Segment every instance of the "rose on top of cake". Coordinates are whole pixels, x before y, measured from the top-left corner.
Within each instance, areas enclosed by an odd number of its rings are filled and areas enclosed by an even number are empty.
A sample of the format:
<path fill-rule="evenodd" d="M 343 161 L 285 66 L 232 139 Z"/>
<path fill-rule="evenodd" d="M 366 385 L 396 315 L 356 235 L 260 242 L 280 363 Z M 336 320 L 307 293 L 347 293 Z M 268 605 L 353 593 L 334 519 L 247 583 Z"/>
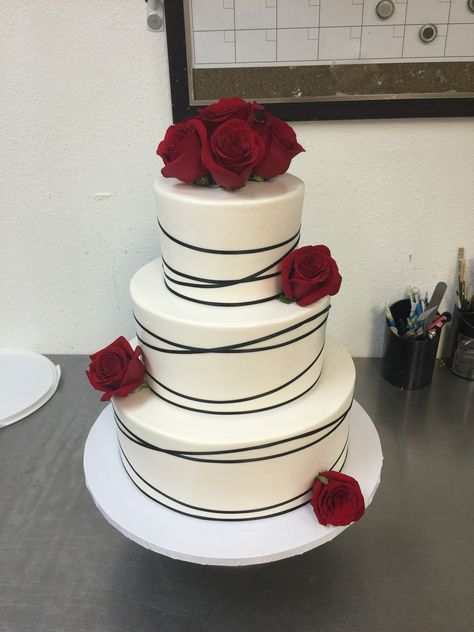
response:
<path fill-rule="evenodd" d="M 238 189 L 243 187 L 249 179 L 260 181 L 278 176 L 286 172 L 293 158 L 305 149 L 297 141 L 295 132 L 287 123 L 265 110 L 264 106 L 255 102 L 249 102 L 237 97 L 222 99 L 199 110 L 196 116 L 170 126 L 158 146 L 156 153 L 163 159 L 164 165 L 161 172 L 164 177 L 176 178 L 186 183 L 205 185 L 217 184 L 227 189 Z"/>

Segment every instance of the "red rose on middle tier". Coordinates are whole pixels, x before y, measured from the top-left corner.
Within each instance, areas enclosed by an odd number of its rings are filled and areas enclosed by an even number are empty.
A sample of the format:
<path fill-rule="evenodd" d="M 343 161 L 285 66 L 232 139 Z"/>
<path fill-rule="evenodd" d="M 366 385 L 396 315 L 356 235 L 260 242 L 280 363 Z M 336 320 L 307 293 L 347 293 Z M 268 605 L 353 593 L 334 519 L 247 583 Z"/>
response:
<path fill-rule="evenodd" d="M 284 296 L 295 300 L 301 306 L 307 306 L 328 295 L 334 295 L 339 291 L 342 279 L 335 261 L 331 256 L 330 250 L 325 245 L 305 246 L 295 250 L 282 259 L 281 270 Z"/>
<path fill-rule="evenodd" d="M 203 147 L 202 157 L 204 166 L 208 169 L 214 181 L 225 188 L 234 189 L 243 187 L 250 176 L 254 167 L 263 157 L 265 150 L 264 142 L 258 134 L 244 121 L 240 119 L 231 119 L 218 126 L 210 138 L 210 147 Z"/>
<path fill-rule="evenodd" d="M 138 345 L 134 350 L 124 337 L 120 336 L 111 344 L 90 356 L 91 361 L 86 374 L 91 384 L 96 390 L 104 391 L 100 401 L 106 401 L 113 397 L 124 397 L 131 393 L 144 383 L 145 367 L 141 359 L 142 349 Z"/>

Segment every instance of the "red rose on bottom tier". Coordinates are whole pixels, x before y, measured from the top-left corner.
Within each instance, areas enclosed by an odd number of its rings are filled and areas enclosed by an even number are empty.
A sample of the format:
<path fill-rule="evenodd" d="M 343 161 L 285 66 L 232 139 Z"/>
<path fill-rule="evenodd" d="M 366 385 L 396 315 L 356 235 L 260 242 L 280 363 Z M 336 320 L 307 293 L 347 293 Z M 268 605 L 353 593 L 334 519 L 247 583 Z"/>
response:
<path fill-rule="evenodd" d="M 326 471 L 319 474 L 314 483 L 311 504 L 318 520 L 322 525 L 345 526 L 359 519 L 365 513 L 365 502 L 358 482 L 352 477 L 336 471 Z"/>
<path fill-rule="evenodd" d="M 283 290 L 286 297 L 293 299 L 301 306 L 307 306 L 328 295 L 334 295 L 339 291 L 342 279 L 335 261 L 331 256 L 330 250 L 324 244 L 315 246 L 305 246 L 293 251 L 282 260 L 281 267 Z"/>
<path fill-rule="evenodd" d="M 105 392 L 100 401 L 109 400 L 112 396 L 124 397 L 139 387 L 144 381 L 145 368 L 140 358 L 143 350 L 138 346 L 134 350 L 122 335 L 112 343 L 103 349 L 90 356 L 91 362 L 86 374 L 92 386 L 97 390 Z"/>

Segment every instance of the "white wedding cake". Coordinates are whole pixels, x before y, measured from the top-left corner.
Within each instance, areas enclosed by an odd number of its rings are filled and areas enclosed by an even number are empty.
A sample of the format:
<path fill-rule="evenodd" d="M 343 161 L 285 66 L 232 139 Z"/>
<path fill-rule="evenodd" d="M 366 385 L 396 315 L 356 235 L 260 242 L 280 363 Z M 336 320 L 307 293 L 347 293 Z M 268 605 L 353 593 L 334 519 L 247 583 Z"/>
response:
<path fill-rule="evenodd" d="M 263 519 L 296 510 L 310 501 L 319 524 L 341 526 L 359 519 L 366 510 L 359 482 L 342 471 L 349 449 L 349 427 L 355 377 L 352 358 L 334 339 L 325 336 L 331 297 L 339 291 L 342 277 L 327 245 L 299 246 L 305 184 L 287 171 L 292 159 L 304 150 L 291 127 L 258 104 L 232 96 L 200 109 L 195 116 L 169 127 L 156 152 L 163 160 L 162 176 L 155 185 L 162 257 L 136 271 L 130 286 L 137 339 L 132 347 L 123 335 L 93 355 L 86 374 L 92 386 L 102 393 L 102 401 L 112 400 L 122 463 L 132 482 L 150 499 L 176 512 L 200 519 L 228 521 Z"/>
<path fill-rule="evenodd" d="M 293 510 L 310 501 L 313 482 L 320 471 L 342 470 L 348 449 L 349 419 L 355 376 L 353 361 L 341 345 L 325 334 L 331 299 L 327 295 L 306 306 L 277 300 L 282 291 L 281 260 L 298 246 L 304 193 L 303 181 L 287 173 L 264 182 L 250 181 L 237 191 L 186 184 L 170 178 L 161 178 L 155 183 L 162 257 L 143 266 L 134 276 L 130 286 L 137 336 L 143 355 L 148 387 L 122 398 L 112 398 L 123 464 L 132 481 L 149 497 L 177 512 L 205 519 L 240 520 L 264 518 Z"/>

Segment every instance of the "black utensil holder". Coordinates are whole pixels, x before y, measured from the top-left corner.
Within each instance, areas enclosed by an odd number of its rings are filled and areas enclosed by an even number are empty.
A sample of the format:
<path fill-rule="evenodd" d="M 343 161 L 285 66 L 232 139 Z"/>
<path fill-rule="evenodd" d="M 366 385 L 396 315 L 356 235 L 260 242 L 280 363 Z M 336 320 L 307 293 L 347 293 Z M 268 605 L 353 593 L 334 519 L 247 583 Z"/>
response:
<path fill-rule="evenodd" d="M 450 362 L 452 372 L 459 376 L 470 380 L 474 380 L 474 313 L 456 308 L 454 311 L 451 327 L 453 334 L 453 347 Z"/>
<path fill-rule="evenodd" d="M 416 389 L 424 387 L 431 383 L 440 337 L 440 332 L 432 339 L 424 339 L 404 338 L 393 333 L 385 319 L 384 348 L 381 369 L 382 376 L 393 385 L 405 389 Z M 390 306 L 393 317 L 396 323 L 401 319 L 405 322 L 410 313 L 411 306 L 410 299 L 403 299 Z"/>

